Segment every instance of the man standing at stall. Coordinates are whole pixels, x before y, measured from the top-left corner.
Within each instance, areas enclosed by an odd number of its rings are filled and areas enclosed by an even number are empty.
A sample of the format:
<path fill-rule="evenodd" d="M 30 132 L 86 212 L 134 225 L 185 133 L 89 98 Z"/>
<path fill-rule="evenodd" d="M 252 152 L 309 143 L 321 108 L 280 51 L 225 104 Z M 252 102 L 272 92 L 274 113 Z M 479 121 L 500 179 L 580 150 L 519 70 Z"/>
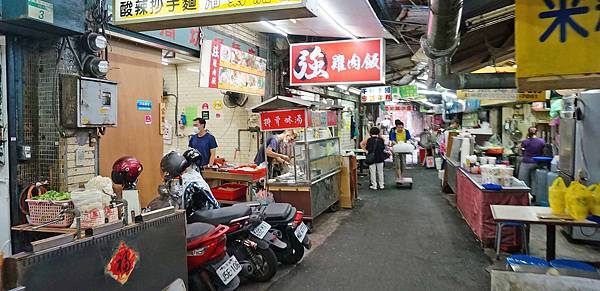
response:
<path fill-rule="evenodd" d="M 390 132 L 389 139 L 392 145 L 393 146 L 400 142 L 408 142 L 411 138 L 410 132 L 404 128 L 404 123 L 400 120 L 395 120 L 395 128 Z M 402 179 L 402 174 L 405 169 L 405 158 L 404 154 L 400 153 L 394 153 L 393 159 L 396 171 L 396 181 L 401 183 Z"/>
<path fill-rule="evenodd" d="M 197 118 L 193 120 L 194 132 L 195 134 L 191 136 L 189 143 L 189 147 L 197 150 L 201 153 L 202 157 L 198 165 L 200 167 L 208 166 L 212 166 L 216 157 L 216 150 L 218 147 L 215 137 L 210 133 L 206 129 L 206 120 L 201 118 Z"/>
<path fill-rule="evenodd" d="M 281 150 L 280 143 L 285 142 L 292 143 L 297 137 L 296 131 L 291 130 L 287 130 L 279 134 L 275 134 L 270 136 L 266 141 L 266 150 L 265 145 L 261 145 L 256 156 L 255 157 L 254 162 L 257 166 L 265 162 L 265 155 L 267 158 L 268 166 L 273 174 L 272 177 L 276 177 L 280 172 L 280 166 L 291 161 L 290 157 L 282 153 L 281 154 Z M 273 173 L 273 171 L 277 172 L 279 173 Z"/>

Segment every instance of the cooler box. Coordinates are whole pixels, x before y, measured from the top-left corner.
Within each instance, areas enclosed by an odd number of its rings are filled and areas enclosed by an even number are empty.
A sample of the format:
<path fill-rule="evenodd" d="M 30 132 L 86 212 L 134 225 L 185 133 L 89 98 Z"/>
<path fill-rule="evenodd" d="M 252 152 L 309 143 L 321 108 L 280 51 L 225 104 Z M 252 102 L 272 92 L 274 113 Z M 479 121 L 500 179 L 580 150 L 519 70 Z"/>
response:
<path fill-rule="evenodd" d="M 223 200 L 236 201 L 244 197 L 247 191 L 248 186 L 246 185 L 234 183 L 227 183 L 221 185 L 217 187 L 211 188 L 211 191 L 215 198 L 219 200 Z"/>

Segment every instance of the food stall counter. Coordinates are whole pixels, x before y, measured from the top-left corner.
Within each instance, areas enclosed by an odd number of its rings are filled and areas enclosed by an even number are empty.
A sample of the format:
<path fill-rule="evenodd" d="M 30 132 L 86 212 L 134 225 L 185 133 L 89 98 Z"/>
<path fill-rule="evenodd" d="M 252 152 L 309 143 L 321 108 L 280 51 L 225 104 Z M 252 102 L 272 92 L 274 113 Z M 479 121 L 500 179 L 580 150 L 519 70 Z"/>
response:
<path fill-rule="evenodd" d="M 490 209 L 490 205 L 529 205 L 529 196 L 530 188 L 526 186 L 520 181 L 513 177 L 513 181 L 510 186 L 504 187 L 500 190 L 487 190 L 483 187 L 481 175 L 476 175 L 469 173 L 464 168 L 458 168 L 456 180 L 457 181 L 456 192 L 457 207 L 467 223 L 480 240 L 484 246 L 492 246 L 495 238 L 495 230 L 496 224 Z M 520 240 L 514 228 L 505 228 L 502 235 L 503 239 L 502 245 L 505 250 L 516 250 L 520 249 Z"/>

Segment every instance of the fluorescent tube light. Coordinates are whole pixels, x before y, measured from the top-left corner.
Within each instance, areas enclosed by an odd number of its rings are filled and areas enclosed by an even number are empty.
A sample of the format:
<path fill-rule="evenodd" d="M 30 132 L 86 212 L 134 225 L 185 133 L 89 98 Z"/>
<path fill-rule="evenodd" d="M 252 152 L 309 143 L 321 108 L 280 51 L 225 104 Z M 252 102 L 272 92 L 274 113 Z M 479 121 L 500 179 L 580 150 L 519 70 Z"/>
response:
<path fill-rule="evenodd" d="M 267 21 L 261 21 L 261 25 L 262 24 L 267 27 L 271 29 L 271 30 L 275 30 L 277 33 L 282 35 L 286 37 L 289 35 L 284 31 L 273 24 Z"/>
<path fill-rule="evenodd" d="M 362 93 L 360 89 L 352 87 L 351 87 L 347 90 L 350 92 L 354 94 L 359 95 Z"/>
<path fill-rule="evenodd" d="M 342 90 L 348 90 L 348 86 L 346 85 L 337 85 L 336 87 Z"/>

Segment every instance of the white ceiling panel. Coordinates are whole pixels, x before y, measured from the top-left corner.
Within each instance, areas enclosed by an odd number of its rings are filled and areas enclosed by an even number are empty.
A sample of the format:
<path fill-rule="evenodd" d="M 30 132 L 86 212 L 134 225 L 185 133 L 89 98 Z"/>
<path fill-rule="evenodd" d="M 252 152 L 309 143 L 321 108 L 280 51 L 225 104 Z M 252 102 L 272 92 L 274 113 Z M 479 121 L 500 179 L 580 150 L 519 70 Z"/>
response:
<path fill-rule="evenodd" d="M 385 30 L 370 6 L 367 0 L 319 0 L 321 10 L 316 11 L 317 17 L 309 18 L 297 19 L 295 24 L 289 20 L 282 20 L 272 21 L 270 22 L 288 34 L 317 36 L 322 37 L 337 37 L 344 38 L 349 36 L 344 32 L 339 30 L 336 25 L 329 22 L 328 17 L 323 15 L 324 9 L 337 22 L 357 37 L 362 38 L 376 38 L 380 37 L 393 39 L 390 33 Z M 258 22 L 244 24 L 254 31 L 272 33 L 277 33 L 277 31 Z"/>

